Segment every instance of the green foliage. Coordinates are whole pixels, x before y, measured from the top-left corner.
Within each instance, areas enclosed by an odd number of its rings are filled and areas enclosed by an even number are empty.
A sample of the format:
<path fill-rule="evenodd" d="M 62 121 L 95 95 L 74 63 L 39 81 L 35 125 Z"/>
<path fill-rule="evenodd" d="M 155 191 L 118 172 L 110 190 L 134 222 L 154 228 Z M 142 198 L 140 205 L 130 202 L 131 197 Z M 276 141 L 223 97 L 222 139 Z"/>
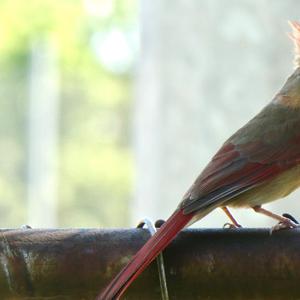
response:
<path fill-rule="evenodd" d="M 1 0 L 0 6 L 0 125 L 0 225 L 5 227 L 18 226 L 26 221 L 27 120 L 28 116 L 28 70 L 30 66 L 30 50 L 33 43 L 38 40 L 46 40 L 56 47 L 59 57 L 60 85 L 59 152 L 59 164 L 58 174 L 59 182 L 58 217 L 60 226 L 124 226 L 128 221 L 128 203 L 131 196 L 133 168 L 129 141 L 129 126 L 131 98 L 131 76 L 132 66 L 131 62 L 119 70 L 112 68 L 100 59 L 97 47 L 92 45 L 96 36 L 104 36 L 116 29 L 126 37 L 131 35 L 136 25 L 136 2 L 131 0 L 96 0 L 92 1 L 66 0 L 57 1 L 53 0 Z M 128 42 L 133 52 L 134 47 Z"/>

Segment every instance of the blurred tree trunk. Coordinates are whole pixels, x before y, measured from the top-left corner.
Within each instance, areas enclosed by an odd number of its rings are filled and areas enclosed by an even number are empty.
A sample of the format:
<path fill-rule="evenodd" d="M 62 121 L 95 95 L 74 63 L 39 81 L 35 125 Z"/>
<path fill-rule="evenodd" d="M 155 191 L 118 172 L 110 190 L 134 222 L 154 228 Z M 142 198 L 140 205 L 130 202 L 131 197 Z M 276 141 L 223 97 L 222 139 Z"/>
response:
<path fill-rule="evenodd" d="M 272 1 L 248 0 L 244 1 L 190 0 L 176 0 L 171 2 L 159 0 L 150 1 L 142 0 L 141 5 L 141 57 L 138 72 L 135 130 L 135 142 L 137 158 L 137 177 L 136 196 L 133 205 L 133 221 L 145 215 L 155 219 L 168 216 L 174 209 L 184 193 L 221 144 L 236 130 L 245 123 L 269 101 L 292 71 L 292 44 L 285 34 L 289 31 L 286 20 L 299 18 L 300 3 L 296 0 L 280 1 Z M 200 225 L 220 226 L 226 219 L 216 211 Z M 251 212 L 244 211 L 239 214 L 246 223 L 255 215 Z M 255 225 L 269 224 L 267 218 L 258 218 Z M 286 209 L 291 202 L 284 202 L 282 206 Z"/>
<path fill-rule="evenodd" d="M 58 110 L 58 76 L 56 51 L 48 41 L 36 41 L 32 46 L 29 77 L 30 81 L 30 89 L 29 122 L 28 132 L 29 136 L 28 165 L 28 223 L 33 226 L 38 227 L 55 227 L 56 225 L 57 169 Z"/>

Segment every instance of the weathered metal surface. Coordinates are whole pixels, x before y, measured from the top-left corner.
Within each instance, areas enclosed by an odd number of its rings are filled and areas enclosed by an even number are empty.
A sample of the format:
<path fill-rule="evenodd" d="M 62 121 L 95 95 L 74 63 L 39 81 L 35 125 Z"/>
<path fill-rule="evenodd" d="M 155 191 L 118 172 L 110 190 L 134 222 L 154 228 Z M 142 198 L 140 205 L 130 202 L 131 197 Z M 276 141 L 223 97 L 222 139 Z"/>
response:
<path fill-rule="evenodd" d="M 200 230 L 190 229 L 182 232 L 164 253 L 164 256 L 170 299 L 285 299 L 300 299 L 300 230 L 287 230 L 270 235 L 268 229 L 228 229 Z M 19 230 L 0 230 L 0 299 L 16 300 L 23 299 L 93 299 L 96 295 L 142 245 L 150 237 L 146 229 L 114 230 L 86 229 L 69 229 L 47 230 Z M 137 280 L 128 291 L 124 299 L 135 300 L 139 299 L 148 300 L 160 299 L 159 284 L 156 264 L 152 264 Z"/>

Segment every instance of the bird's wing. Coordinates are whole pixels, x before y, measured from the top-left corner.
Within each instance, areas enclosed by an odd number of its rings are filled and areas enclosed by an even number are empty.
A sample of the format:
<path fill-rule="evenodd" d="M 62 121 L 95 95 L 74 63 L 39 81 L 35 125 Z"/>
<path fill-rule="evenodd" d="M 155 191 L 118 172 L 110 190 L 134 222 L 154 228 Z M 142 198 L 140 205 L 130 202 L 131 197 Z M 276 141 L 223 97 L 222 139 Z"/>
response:
<path fill-rule="evenodd" d="M 272 115 L 274 115 L 274 105 L 268 108 L 270 111 L 264 111 L 251 121 L 228 140 L 213 158 L 185 195 L 180 205 L 185 213 L 195 212 L 203 208 L 217 203 L 220 205 L 242 193 L 260 185 L 293 166 L 299 162 L 300 156 L 300 133 L 298 133 L 300 126 L 296 115 L 277 124 L 272 121 Z M 258 127 L 262 129 L 254 132 L 252 128 Z M 280 106 L 275 109 L 283 110 Z"/>

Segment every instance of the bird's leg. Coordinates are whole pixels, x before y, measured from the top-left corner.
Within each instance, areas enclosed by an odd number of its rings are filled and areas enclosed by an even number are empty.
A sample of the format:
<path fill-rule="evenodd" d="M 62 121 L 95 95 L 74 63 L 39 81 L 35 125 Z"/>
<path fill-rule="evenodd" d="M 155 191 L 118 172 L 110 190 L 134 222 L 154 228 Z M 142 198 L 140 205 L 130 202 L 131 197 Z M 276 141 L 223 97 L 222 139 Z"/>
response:
<path fill-rule="evenodd" d="M 295 222 L 292 222 L 293 221 L 287 218 L 276 214 L 271 212 L 271 211 L 265 209 L 258 205 L 259 206 L 256 206 L 252 207 L 255 212 L 260 213 L 276 220 L 280 222 L 285 222 L 290 221 L 293 223 Z"/>
<path fill-rule="evenodd" d="M 294 228 L 298 226 L 298 224 L 297 224 L 290 219 L 276 214 L 269 211 L 265 209 L 260 206 L 255 206 L 253 207 L 252 207 L 255 212 L 260 213 L 276 220 L 280 222 L 279 223 L 273 227 L 271 231 L 276 231 L 282 229 L 290 228 Z"/>
<path fill-rule="evenodd" d="M 236 220 L 230 212 L 228 208 L 224 206 L 225 207 L 221 207 L 222 209 L 225 213 L 232 223 L 225 223 L 224 226 L 225 228 L 228 224 L 229 226 L 229 228 L 237 228 L 242 227 Z"/>

